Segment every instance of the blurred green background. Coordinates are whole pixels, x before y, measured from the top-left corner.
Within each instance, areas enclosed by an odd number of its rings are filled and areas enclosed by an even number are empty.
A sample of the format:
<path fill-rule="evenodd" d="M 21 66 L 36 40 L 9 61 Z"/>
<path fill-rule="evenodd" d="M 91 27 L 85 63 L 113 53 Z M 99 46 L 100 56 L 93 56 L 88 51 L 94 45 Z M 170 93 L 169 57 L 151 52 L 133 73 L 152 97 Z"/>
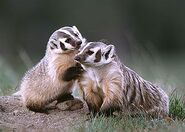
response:
<path fill-rule="evenodd" d="M 0 95 L 9 94 L 14 92 L 21 79 L 24 74 L 24 72 L 38 62 L 43 56 L 44 56 L 47 40 L 54 31 L 63 26 L 71 26 L 76 25 L 84 37 L 91 41 L 97 41 L 101 39 L 106 39 L 116 46 L 117 53 L 123 62 L 128 66 L 138 72 L 141 76 L 150 81 L 159 85 L 169 93 L 174 89 L 185 92 L 185 60 L 184 62 L 185 53 L 185 1 L 179 0 L 139 0 L 80 0 L 76 1 L 72 0 L 29 0 L 0 0 Z"/>

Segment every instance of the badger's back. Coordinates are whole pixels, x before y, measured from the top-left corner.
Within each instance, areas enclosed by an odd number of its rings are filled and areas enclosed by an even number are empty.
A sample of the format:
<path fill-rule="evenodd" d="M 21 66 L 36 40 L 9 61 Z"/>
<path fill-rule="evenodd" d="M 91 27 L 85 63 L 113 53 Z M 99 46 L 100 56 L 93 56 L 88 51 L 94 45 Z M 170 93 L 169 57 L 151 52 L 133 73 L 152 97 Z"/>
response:
<path fill-rule="evenodd" d="M 122 71 L 123 79 L 123 90 L 124 94 L 126 97 L 127 107 L 129 108 L 129 112 L 138 113 L 138 111 L 142 113 L 149 114 L 156 116 L 164 116 L 168 114 L 169 110 L 169 100 L 168 96 L 160 87 L 156 86 L 150 82 L 145 80 L 141 77 L 134 71 L 127 67 L 119 61 L 118 56 L 115 60 L 119 66 Z"/>

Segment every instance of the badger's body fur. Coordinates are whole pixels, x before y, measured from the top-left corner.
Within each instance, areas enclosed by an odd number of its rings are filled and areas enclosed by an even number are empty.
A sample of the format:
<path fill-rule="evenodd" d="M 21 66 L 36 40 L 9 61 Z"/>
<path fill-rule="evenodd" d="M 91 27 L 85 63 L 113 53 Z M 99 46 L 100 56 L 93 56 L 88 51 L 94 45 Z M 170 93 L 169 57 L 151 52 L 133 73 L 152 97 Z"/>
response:
<path fill-rule="evenodd" d="M 85 47 L 84 51 L 78 54 L 76 58 L 84 67 L 85 71 L 82 76 L 79 80 L 80 87 L 83 93 L 83 97 L 85 101 L 86 101 L 90 111 L 94 113 L 94 114 L 99 113 L 112 114 L 112 112 L 116 110 L 123 111 L 124 114 L 132 114 L 130 115 L 145 114 L 150 116 L 159 117 L 163 117 L 167 115 L 169 110 L 169 100 L 167 94 L 160 88 L 147 81 L 142 78 L 136 73 L 121 63 L 118 57 L 112 50 L 114 50 L 113 48 L 106 52 L 102 54 L 101 58 L 107 58 L 107 60 L 112 60 L 107 63 L 105 59 L 99 59 L 99 62 L 103 63 L 96 65 L 97 62 L 92 60 L 92 57 L 88 57 L 90 53 L 88 50 L 95 52 L 100 50 L 102 53 L 106 45 L 102 43 L 98 42 L 92 42 Z M 97 51 L 97 47 L 101 48 Z M 92 61 L 92 66 L 90 63 Z M 97 57 L 97 53 L 95 56 Z M 88 62 L 85 61 L 88 60 Z M 96 50 L 91 49 L 96 49 Z"/>
<path fill-rule="evenodd" d="M 124 105 L 123 100 L 123 91 L 122 87 L 123 85 L 122 80 L 122 76 L 121 71 L 115 61 L 102 67 L 94 68 L 86 68 L 85 71 L 82 76 L 79 80 L 80 89 L 81 89 L 83 93 L 83 97 L 87 103 L 88 106 L 90 111 L 92 111 L 94 114 L 100 111 L 104 111 L 108 109 L 118 109 L 122 107 Z"/>
<path fill-rule="evenodd" d="M 148 115 L 154 117 L 164 117 L 168 115 L 169 111 L 169 100 L 168 96 L 162 89 L 157 86 L 156 86 L 150 82 L 145 80 L 141 77 L 135 72 L 124 65 L 122 64 L 121 66 L 123 78 L 123 88 L 126 100 L 127 104 L 126 102 L 127 113 L 132 115 L 136 115 L 141 114 Z"/>

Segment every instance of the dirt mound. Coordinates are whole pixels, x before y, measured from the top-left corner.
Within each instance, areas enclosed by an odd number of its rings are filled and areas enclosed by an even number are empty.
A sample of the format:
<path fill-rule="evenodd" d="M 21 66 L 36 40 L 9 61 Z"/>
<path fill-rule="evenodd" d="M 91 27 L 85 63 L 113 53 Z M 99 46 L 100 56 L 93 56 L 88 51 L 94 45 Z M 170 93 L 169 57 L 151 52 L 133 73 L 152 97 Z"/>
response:
<path fill-rule="evenodd" d="M 30 111 L 24 107 L 22 106 L 21 102 L 20 97 L 14 96 L 4 96 L 0 97 L 0 129 L 6 130 L 4 129 L 13 130 L 35 129 L 39 130 L 48 131 L 51 129 L 54 129 L 60 131 L 66 131 L 72 127 L 73 126 L 78 125 L 87 119 L 86 114 L 88 111 L 86 106 L 85 106 L 81 109 L 73 111 L 64 111 L 57 109 L 50 110 L 48 114 L 41 113 L 37 113 Z"/>

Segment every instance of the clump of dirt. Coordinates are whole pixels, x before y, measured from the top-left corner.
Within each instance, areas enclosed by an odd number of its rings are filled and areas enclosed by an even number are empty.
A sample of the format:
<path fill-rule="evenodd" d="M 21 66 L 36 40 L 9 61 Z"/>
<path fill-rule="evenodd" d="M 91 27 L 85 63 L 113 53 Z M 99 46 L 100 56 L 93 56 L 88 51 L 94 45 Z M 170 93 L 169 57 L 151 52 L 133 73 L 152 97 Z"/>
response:
<path fill-rule="evenodd" d="M 50 110 L 48 114 L 42 113 L 37 113 L 30 111 L 24 107 L 22 105 L 20 97 L 16 96 L 4 96 L 0 97 L 0 129 L 6 130 L 20 130 L 29 129 L 33 130 L 35 129 L 43 131 L 47 131 L 55 129 L 56 130 L 61 131 L 67 131 L 72 127 L 77 126 L 83 122 L 87 119 L 86 113 L 88 112 L 87 106 L 85 104 L 83 108 L 77 110 L 71 111 L 59 109 L 56 109 Z"/>

